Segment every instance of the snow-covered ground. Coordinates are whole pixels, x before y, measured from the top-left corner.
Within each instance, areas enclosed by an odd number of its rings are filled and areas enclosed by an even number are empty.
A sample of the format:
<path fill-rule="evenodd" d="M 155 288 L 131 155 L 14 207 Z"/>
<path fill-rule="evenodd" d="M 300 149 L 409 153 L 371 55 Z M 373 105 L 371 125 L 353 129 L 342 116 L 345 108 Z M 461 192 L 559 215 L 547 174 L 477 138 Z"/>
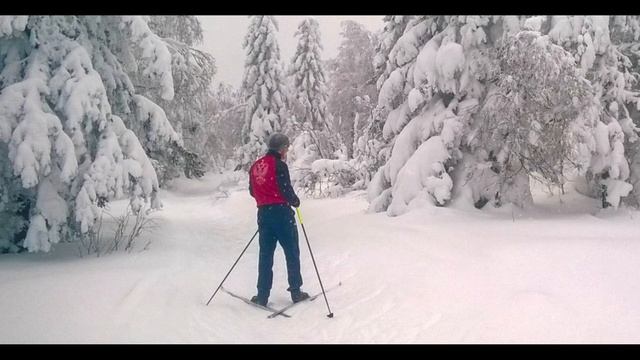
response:
<path fill-rule="evenodd" d="M 324 298 L 289 309 L 290 318 L 265 319 L 268 314 L 219 291 L 209 306 L 204 305 L 256 230 L 254 201 L 243 187 L 234 187 L 218 175 L 208 174 L 203 180 L 175 180 L 172 190 L 163 193 L 164 210 L 152 214 L 159 226 L 143 240 L 154 238 L 148 250 L 79 257 L 76 244 L 59 244 L 49 253 L 0 255 L 0 343 L 410 343 L 640 343 L 640 243 L 638 227 L 639 212 L 622 209 L 616 212 L 597 212 L 596 202 L 572 192 L 560 198 L 535 191 L 536 207 L 525 212 L 508 208 L 481 211 L 462 207 L 418 209 L 399 217 L 364 213 L 367 206 L 364 193 L 356 192 L 339 199 L 303 200 L 301 211 L 324 286 L 343 285 L 326 294 L 335 317 L 328 320 Z M 224 284 L 231 291 L 249 296 L 255 293 L 258 243 L 254 241 Z M 277 247 L 271 305 L 278 308 L 289 303 L 283 252 Z M 320 289 L 303 234 L 299 231 L 305 291 L 315 293 Z M 125 208 L 125 201 L 114 204 L 113 209 Z"/>

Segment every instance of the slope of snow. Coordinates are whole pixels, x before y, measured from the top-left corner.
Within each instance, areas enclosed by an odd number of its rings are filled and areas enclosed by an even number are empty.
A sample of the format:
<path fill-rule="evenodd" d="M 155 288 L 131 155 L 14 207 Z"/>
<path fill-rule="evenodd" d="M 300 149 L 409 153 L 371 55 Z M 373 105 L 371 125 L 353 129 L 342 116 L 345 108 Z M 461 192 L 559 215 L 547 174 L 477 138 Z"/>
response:
<path fill-rule="evenodd" d="M 0 343 L 626 343 L 640 342 L 640 285 L 635 276 L 640 265 L 640 244 L 637 240 L 639 213 L 622 208 L 615 212 L 597 212 L 596 202 L 572 191 L 560 198 L 535 191 L 535 208 L 525 211 L 509 208 L 479 210 L 460 207 L 418 209 L 394 218 L 382 213 L 366 214 L 365 192 L 356 192 L 339 199 L 302 200 L 301 212 L 325 288 L 342 281 L 342 286 L 326 294 L 335 317 L 329 320 L 323 297 L 287 311 L 293 318 L 266 319 L 267 314 L 219 291 L 209 306 L 204 305 L 256 230 L 255 203 L 244 187 L 231 188 L 230 176 L 209 174 L 203 180 L 178 180 L 163 195 L 164 210 L 152 214 L 159 226 L 141 241 L 153 238 L 149 250 L 103 256 L 78 257 L 76 244 L 59 244 L 49 253 L 0 255 Z M 248 296 L 255 294 L 258 244 L 256 238 L 224 284 L 229 290 Z M 275 255 L 274 282 L 269 305 L 279 308 L 289 303 L 284 256 L 279 246 Z M 315 293 L 320 289 L 303 234 L 299 229 L 304 290 Z M 125 201 L 112 204 L 112 213 L 124 209 Z M 222 183 L 227 192 L 218 190 Z"/>

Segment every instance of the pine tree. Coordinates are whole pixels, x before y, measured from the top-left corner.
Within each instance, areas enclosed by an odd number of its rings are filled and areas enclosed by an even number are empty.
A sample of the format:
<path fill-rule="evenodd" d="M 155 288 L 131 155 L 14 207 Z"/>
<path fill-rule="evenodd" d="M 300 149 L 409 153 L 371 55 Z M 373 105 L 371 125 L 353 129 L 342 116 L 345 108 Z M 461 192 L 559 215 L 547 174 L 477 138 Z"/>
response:
<path fill-rule="evenodd" d="M 348 158 L 353 158 L 354 152 L 354 145 L 360 136 L 359 132 L 363 131 L 365 124 L 361 123 L 361 127 L 357 129 L 354 126 L 357 114 L 360 119 L 368 117 L 370 111 L 369 104 L 377 102 L 377 94 L 374 82 L 375 74 L 372 62 L 375 40 L 374 36 L 360 24 L 350 20 L 341 22 L 343 40 L 340 44 L 337 57 L 328 63 L 330 90 L 328 107 L 333 119 L 333 128 L 340 136 L 340 140 L 346 151 L 344 155 Z"/>
<path fill-rule="evenodd" d="M 203 176 L 205 169 L 204 156 L 202 144 L 206 141 L 209 132 L 215 129 L 203 126 L 208 118 L 207 107 L 211 96 L 210 87 L 215 71 L 215 63 L 212 56 L 194 48 L 195 44 L 202 42 L 202 28 L 197 18 L 193 16 L 150 16 L 149 27 L 166 43 L 171 55 L 171 64 L 175 96 L 170 100 L 163 100 L 151 85 L 138 73 L 130 74 L 134 80 L 136 89 L 162 108 L 173 127 L 179 131 L 183 141 L 182 145 L 176 142 L 158 148 L 144 141 L 143 146 L 153 160 L 161 186 L 165 181 L 183 174 L 189 178 Z"/>
<path fill-rule="evenodd" d="M 421 16 L 410 19 L 406 25 L 404 33 L 395 43 L 389 53 L 386 68 L 390 73 L 379 87 L 378 104 L 375 109 L 369 137 L 373 143 L 368 145 L 375 148 L 369 154 L 378 150 L 377 161 L 385 165 L 378 168 L 368 187 L 368 195 L 371 211 L 383 211 L 389 208 L 393 200 L 397 201 L 395 207 L 389 214 L 396 215 L 406 210 L 407 201 L 417 191 L 421 191 L 422 187 L 411 186 L 412 194 L 408 194 L 407 199 L 401 200 L 400 194 L 393 194 L 393 189 L 397 187 L 396 180 L 401 169 L 425 139 L 422 129 L 429 126 L 427 119 L 410 121 L 422 112 L 425 105 L 429 100 L 429 86 L 420 86 L 425 80 L 424 71 L 419 72 L 419 77 L 414 82 L 414 72 L 418 62 L 417 58 L 426 43 L 444 28 L 444 18 Z M 448 158 L 448 151 L 434 148 L 425 150 L 432 150 L 433 159 L 423 159 L 426 166 L 433 164 L 431 172 L 424 175 L 434 178 L 431 193 L 435 193 L 436 185 L 441 185 L 437 192 L 442 201 L 447 198 L 450 180 L 443 168 L 442 161 L 436 157 Z M 441 113 L 444 105 L 440 104 L 438 109 Z M 404 209 L 400 208 L 400 203 L 404 203 Z M 422 175 L 416 179 L 421 181 Z M 379 140 L 381 133 L 383 139 Z"/>
<path fill-rule="evenodd" d="M 174 94 L 170 57 L 167 47 L 149 28 L 145 18 L 122 16 L 2 16 L 0 20 L 0 146 L 1 223 L 4 227 L 0 245 L 3 251 L 26 249 L 30 251 L 47 251 L 57 242 L 77 239 L 92 232 L 101 207 L 111 200 L 128 196 L 134 212 L 142 211 L 146 203 L 152 208 L 160 207 L 157 175 L 131 126 L 139 126 L 146 129 L 145 135 L 157 142 L 181 141 L 160 108 L 145 97 L 136 93 L 126 69 L 138 67 L 147 78 L 156 84 L 163 99 L 172 99 Z"/>
<path fill-rule="evenodd" d="M 382 129 L 386 114 L 374 108 L 371 112 L 371 115 L 365 119 L 365 125 L 361 136 L 357 138 L 354 147 L 354 157 L 361 165 L 360 176 L 364 186 L 368 185 L 372 177 L 376 172 L 386 161 L 389 151 L 389 147 L 382 135 Z M 375 48 L 376 52 L 373 62 L 375 70 L 375 75 L 376 87 L 378 92 L 391 73 L 397 66 L 396 61 L 387 61 L 392 50 L 398 40 L 404 33 L 413 16 L 392 16 L 388 15 L 383 18 L 385 25 L 381 35 L 379 35 L 377 44 Z"/>
<path fill-rule="evenodd" d="M 386 211 L 393 216 L 421 204 L 446 205 L 457 195 L 463 195 L 480 207 L 490 200 L 496 205 L 507 202 L 523 205 L 531 201 L 528 176 L 539 176 L 546 181 L 562 186 L 569 171 L 585 174 L 592 185 L 594 195 L 601 196 L 604 206 L 615 205 L 632 189 L 627 181 L 630 173 L 624 149 L 637 139 L 637 130 L 627 109 L 638 104 L 638 96 L 633 87 L 638 76 L 630 70 L 631 62 L 611 40 L 610 34 L 615 35 L 616 22 L 637 37 L 636 21 L 611 17 L 540 17 L 522 18 L 510 16 L 413 17 L 390 52 L 386 69 L 393 69 L 381 87 L 375 114 L 379 115 L 385 145 L 381 151 L 384 165 L 378 169 L 368 188 L 372 211 Z"/>
<path fill-rule="evenodd" d="M 383 18 L 385 25 L 382 33 L 379 37 L 377 44 L 375 48 L 376 53 L 373 62 L 376 74 L 375 78 L 378 91 L 391 72 L 395 69 L 396 64 L 391 62 L 387 62 L 390 52 L 397 41 L 403 34 L 408 24 L 413 17 L 414 16 L 402 16 L 388 15 Z"/>
<path fill-rule="evenodd" d="M 326 103 L 328 98 L 322 61 L 320 57 L 322 48 L 320 40 L 319 24 L 315 19 L 309 18 L 302 21 L 299 25 L 295 35 L 299 37 L 296 52 L 292 60 L 290 73 L 292 78 L 295 96 L 295 103 L 299 109 L 296 114 L 297 122 L 297 130 L 295 136 L 304 133 L 305 140 L 298 143 L 291 155 L 291 160 L 296 158 L 296 149 L 306 148 L 313 143 L 313 149 L 317 153 L 315 157 L 326 158 L 330 156 L 332 150 L 328 141 L 331 135 L 327 120 L 328 113 Z M 304 157 L 308 160 L 312 159 L 305 153 Z M 307 162 L 304 167 L 309 168 L 311 164 Z"/>
<path fill-rule="evenodd" d="M 245 104 L 241 96 L 240 92 L 228 84 L 220 83 L 213 94 L 208 107 L 207 113 L 212 114 L 211 118 L 203 125 L 207 128 L 215 129 L 215 131 L 208 132 L 209 136 L 205 141 L 204 150 L 206 157 L 211 161 L 219 168 L 228 168 L 233 169 L 237 166 L 233 164 L 234 150 L 241 146 L 241 134 L 245 111 Z"/>
<path fill-rule="evenodd" d="M 243 146 L 238 149 L 237 155 L 240 165 L 245 169 L 267 150 L 266 143 L 270 135 L 282 129 L 282 123 L 287 117 L 286 106 L 286 99 L 283 88 L 282 70 L 280 62 L 280 51 L 276 40 L 277 22 L 273 16 L 251 16 L 248 32 L 244 40 L 243 45 L 247 52 L 242 88 L 246 103 L 246 108 L 242 136 Z"/>
<path fill-rule="evenodd" d="M 478 207 L 491 200 L 498 206 L 503 202 L 509 202 L 524 206 L 533 202 L 529 187 L 529 177 L 552 186 L 564 187 L 568 168 L 584 173 L 589 166 L 594 140 L 592 135 L 595 129 L 597 118 L 595 93 L 591 85 L 576 66 L 573 55 L 536 31 L 522 31 L 508 37 L 498 48 L 498 77 L 489 83 L 487 96 L 476 118 L 474 138 L 469 147 L 480 161 L 469 175 L 469 182 L 474 189 L 474 201 Z"/>
<path fill-rule="evenodd" d="M 638 84 L 637 74 L 640 73 L 640 37 L 640 16 L 614 16 L 611 21 L 611 40 L 625 58 L 624 78 L 628 89 L 623 94 L 628 91 L 637 94 Z M 630 170 L 628 182 L 633 186 L 630 196 L 625 199 L 628 204 L 636 207 L 640 207 L 640 141 L 633 135 L 625 137 L 624 152 L 629 164 Z M 626 107 L 619 109 L 631 118 L 635 127 L 640 126 L 640 112 L 634 102 L 625 103 Z"/>
<path fill-rule="evenodd" d="M 638 74 L 632 70 L 632 62 L 621 50 L 626 50 L 624 41 L 638 36 L 638 17 L 590 16 L 550 16 L 529 19 L 528 27 L 546 33 L 555 42 L 573 54 L 578 67 L 591 84 L 596 94 L 596 113 L 598 117 L 593 134 L 595 149 L 586 173 L 590 186 L 591 194 L 601 198 L 603 207 L 613 206 L 617 207 L 621 198 L 629 194 L 633 187 L 629 181 L 630 171 L 629 164 L 632 154 L 627 154 L 625 148 L 631 149 L 638 138 L 638 129 L 631 118 L 629 108 L 636 107 L 640 104 L 640 98 L 637 90 Z"/>
<path fill-rule="evenodd" d="M 371 211 L 386 211 L 391 215 L 399 215 L 414 207 L 424 204 L 443 206 L 451 200 L 455 185 L 460 183 L 465 174 L 455 171 L 465 169 L 464 148 L 468 146 L 469 140 L 466 136 L 474 115 L 486 95 L 486 83 L 496 76 L 496 61 L 490 57 L 497 43 L 512 32 L 513 21 L 520 23 L 515 17 L 463 16 L 416 16 L 409 20 L 403 34 L 397 41 L 390 52 L 387 67 L 391 72 L 380 88 L 377 107 L 374 112 L 374 119 L 381 119 L 377 126 L 382 128 L 383 143 L 380 157 L 384 164 L 375 174 L 368 188 Z"/>

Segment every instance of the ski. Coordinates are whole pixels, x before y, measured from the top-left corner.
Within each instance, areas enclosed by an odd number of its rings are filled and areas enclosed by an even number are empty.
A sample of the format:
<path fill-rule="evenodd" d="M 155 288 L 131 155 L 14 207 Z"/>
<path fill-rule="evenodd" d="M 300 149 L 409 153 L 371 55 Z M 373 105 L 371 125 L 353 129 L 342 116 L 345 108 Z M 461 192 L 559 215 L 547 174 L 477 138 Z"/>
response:
<path fill-rule="evenodd" d="M 274 312 L 278 312 L 278 315 L 282 315 L 282 316 L 290 318 L 291 316 L 283 312 L 271 307 L 267 306 L 263 306 L 252 302 L 247 298 L 236 294 L 229 291 L 223 287 L 221 287 L 221 290 L 226 293 L 235 298 L 239 299 L 248 304 L 261 309 L 267 311 L 274 313 Z"/>
<path fill-rule="evenodd" d="M 283 313 L 296 305 L 302 303 L 309 301 L 313 301 L 324 293 L 320 292 L 310 297 L 309 298 L 295 303 L 292 303 L 279 310 L 278 310 L 267 316 L 267 318 L 274 318 L 275 316 L 285 314 Z M 325 290 L 325 294 L 326 293 L 342 285 L 340 281 L 338 284 L 332 287 Z"/>

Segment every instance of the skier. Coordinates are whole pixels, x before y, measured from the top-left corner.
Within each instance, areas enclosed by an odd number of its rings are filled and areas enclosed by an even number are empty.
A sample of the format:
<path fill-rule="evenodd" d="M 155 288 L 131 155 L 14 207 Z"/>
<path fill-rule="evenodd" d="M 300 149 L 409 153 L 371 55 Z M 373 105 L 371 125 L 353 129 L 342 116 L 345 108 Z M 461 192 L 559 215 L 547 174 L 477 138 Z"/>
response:
<path fill-rule="evenodd" d="M 251 301 L 262 306 L 266 306 L 272 285 L 273 273 L 272 269 L 276 243 L 279 242 L 284 251 L 287 268 L 289 288 L 291 298 L 294 303 L 310 298 L 308 293 L 301 291 L 302 281 L 299 256 L 298 235 L 294 212 L 291 207 L 298 207 L 300 202 L 291 185 L 288 168 L 285 162 L 290 143 L 287 136 L 276 132 L 268 140 L 268 152 L 254 163 L 249 170 L 249 189 L 251 196 L 255 198 L 258 207 L 257 218 L 259 233 L 259 269 L 257 286 L 258 294 L 252 297 Z"/>

